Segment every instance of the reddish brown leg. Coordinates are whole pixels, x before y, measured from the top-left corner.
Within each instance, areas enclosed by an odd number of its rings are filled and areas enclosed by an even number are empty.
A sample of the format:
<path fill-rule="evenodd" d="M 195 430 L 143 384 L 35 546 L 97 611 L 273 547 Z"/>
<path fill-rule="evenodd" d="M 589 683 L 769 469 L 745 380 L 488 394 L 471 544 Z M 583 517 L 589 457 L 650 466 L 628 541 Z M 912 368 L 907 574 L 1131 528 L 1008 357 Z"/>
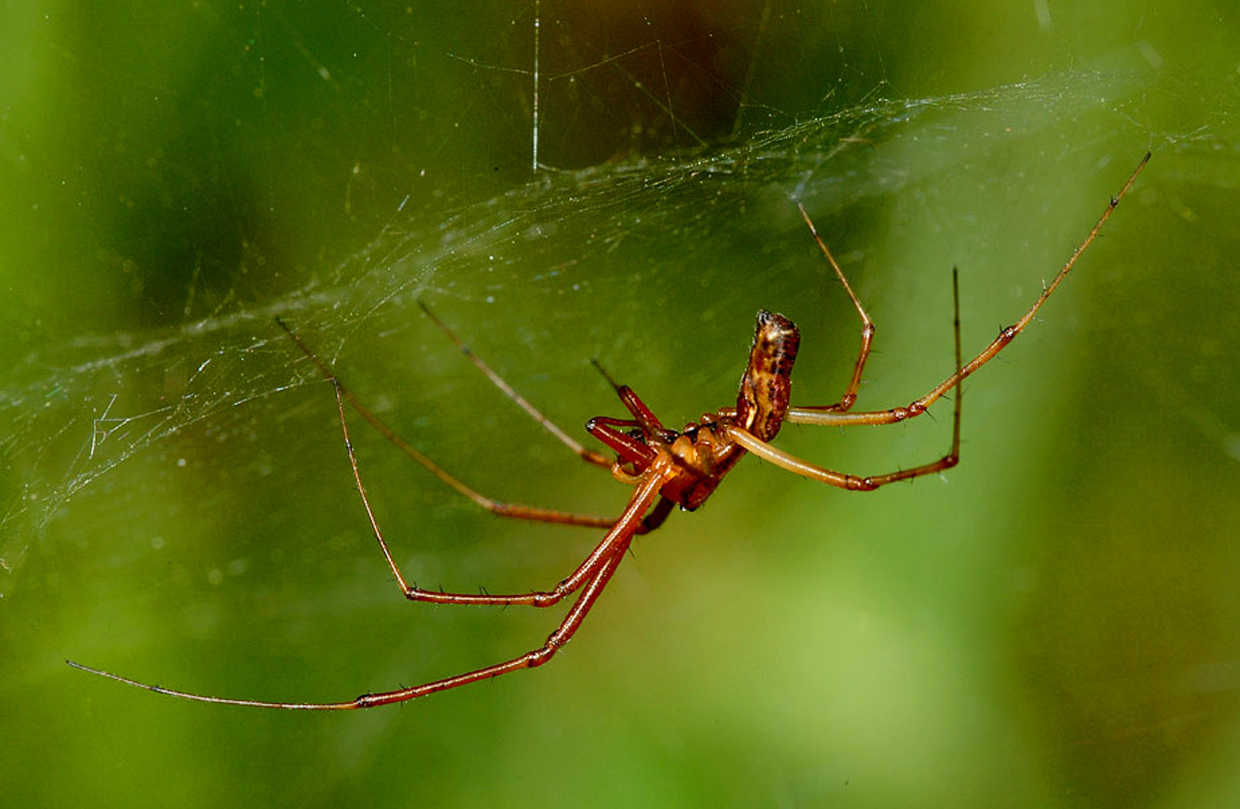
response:
<path fill-rule="evenodd" d="M 1050 284 L 1046 286 L 1029 310 L 1014 324 L 1001 330 L 1000 334 L 980 353 L 925 395 L 905 406 L 883 411 L 848 413 L 799 407 L 789 409 L 786 420 L 796 423 L 845 426 L 859 424 L 876 425 L 889 424 L 915 417 L 925 412 L 929 406 L 988 362 L 1019 335 L 1033 319 L 1044 303 L 1063 281 L 1085 251 L 1093 242 L 1119 203 L 1132 186 L 1150 158 L 1147 153 L 1116 196 L 1114 196 L 1084 241 L 1078 246 Z"/>
<path fill-rule="evenodd" d="M 508 661 L 471 672 L 418 686 L 383 693 L 362 695 L 353 702 L 340 705 L 272 706 L 268 707 L 302 707 L 312 709 L 350 709 L 375 707 L 409 700 L 520 670 L 541 666 L 572 638 L 623 559 L 631 538 L 631 534 L 614 548 L 613 552 L 589 581 L 573 607 L 560 625 L 540 648 Z"/>
<path fill-rule="evenodd" d="M 541 647 L 505 662 L 424 684 L 392 691 L 363 695 L 351 701 L 336 703 L 290 703 L 216 697 L 174 690 L 138 681 L 71 661 L 65 661 L 72 667 L 129 685 L 173 697 L 208 703 L 295 710 L 349 710 L 374 707 L 409 700 L 520 670 L 542 665 L 567 643 L 579 628 L 623 559 L 642 516 L 658 496 L 659 489 L 665 481 L 664 476 L 652 473 L 636 490 L 623 514 L 604 540 L 579 570 L 593 563 L 593 571 L 577 586 L 582 592 L 562 622 Z"/>
<path fill-rule="evenodd" d="M 443 604 L 478 605 L 526 605 L 545 607 L 553 605 L 581 587 L 611 554 L 616 544 L 622 541 L 626 544 L 634 533 L 644 532 L 642 518 L 665 481 L 663 477 L 651 472 L 644 476 L 621 517 L 610 526 L 610 530 L 587 558 L 570 576 L 560 582 L 553 590 L 514 595 L 464 594 L 425 590 L 409 584 L 393 557 L 369 501 L 349 434 L 345 415 L 344 390 L 338 381 L 333 380 L 343 436 L 356 487 L 365 510 L 375 538 L 402 592 L 409 600 Z"/>
<path fill-rule="evenodd" d="M 834 270 L 853 304 L 862 322 L 861 345 L 850 382 L 840 401 L 831 405 L 800 408 L 808 411 L 837 412 L 847 412 L 856 400 L 865 365 L 870 353 L 875 333 L 875 326 L 856 295 L 841 268 L 819 235 L 812 221 L 800 201 L 796 201 L 797 206 L 817 243 Z"/>
<path fill-rule="evenodd" d="M 432 321 L 489 380 L 512 401 L 520 407 L 547 431 L 582 459 L 594 465 L 610 468 L 612 461 L 606 456 L 586 448 L 554 423 L 515 390 L 480 358 L 451 330 L 437 317 L 423 301 L 418 300 L 418 304 L 423 311 Z"/>
<path fill-rule="evenodd" d="M 616 521 L 605 517 L 572 513 L 519 504 L 508 503 L 487 497 L 458 479 L 411 445 L 364 405 L 341 381 L 334 373 L 284 321 L 277 317 L 277 322 L 315 366 L 322 376 L 334 385 L 340 396 L 347 400 L 350 406 L 387 440 L 446 484 L 484 509 L 499 516 L 526 520 L 600 528 L 610 528 Z M 552 423 L 543 418 L 540 422 L 545 426 Z M 346 425 L 341 414 L 342 429 Z M 350 455 L 353 448 L 348 445 Z"/>
<path fill-rule="evenodd" d="M 629 460 L 635 460 L 619 449 L 595 429 L 593 425 L 606 425 L 612 427 L 637 427 L 647 434 L 660 436 L 664 441 L 673 442 L 678 434 L 674 431 L 667 429 L 630 386 L 619 384 L 595 358 L 590 362 L 604 377 L 613 388 L 621 402 L 634 418 L 630 420 L 602 417 L 596 417 L 587 422 L 586 428 L 590 433 Z"/>
<path fill-rule="evenodd" d="M 386 692 L 366 694 L 348 702 L 332 703 L 295 703 L 216 697 L 171 689 L 138 681 L 72 661 L 65 661 L 70 667 L 163 695 L 200 702 L 277 709 L 326 711 L 370 708 L 409 700 L 520 670 L 539 666 L 547 662 L 576 632 L 622 560 L 628 544 L 627 540 L 616 548 L 615 552 L 595 574 L 561 624 L 540 648 L 508 661 L 466 673 L 412 687 Z"/>

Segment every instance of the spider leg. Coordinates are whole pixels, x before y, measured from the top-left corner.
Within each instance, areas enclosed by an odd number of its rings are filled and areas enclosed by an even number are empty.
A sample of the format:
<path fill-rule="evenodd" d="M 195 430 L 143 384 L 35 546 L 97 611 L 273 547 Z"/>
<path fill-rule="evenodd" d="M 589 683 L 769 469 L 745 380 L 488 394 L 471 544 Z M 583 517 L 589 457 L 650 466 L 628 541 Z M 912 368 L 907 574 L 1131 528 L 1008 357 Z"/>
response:
<path fill-rule="evenodd" d="M 609 458 L 582 445 L 554 423 L 515 390 L 480 358 L 419 299 L 417 303 L 424 312 L 440 330 L 444 332 L 463 354 L 506 396 L 521 408 L 548 432 L 582 459 L 594 465 L 610 468 L 612 462 Z"/>
<path fill-rule="evenodd" d="M 635 531 L 635 534 L 643 534 L 656 529 L 662 525 L 675 506 L 675 502 L 663 496 L 654 508 L 642 521 L 641 527 Z"/>
<path fill-rule="evenodd" d="M 817 243 L 834 270 L 853 304 L 862 322 L 861 345 L 850 382 L 839 402 L 831 405 L 799 408 L 806 411 L 837 413 L 848 411 L 856 400 L 865 365 L 870 353 L 875 333 L 875 325 L 865 310 L 839 265 L 818 233 L 813 223 L 801 202 L 797 201 L 797 206 Z"/>
<path fill-rule="evenodd" d="M 1063 281 L 1085 251 L 1094 241 L 1122 198 L 1126 195 L 1149 160 L 1151 155 L 1147 153 L 1129 177 L 1119 192 L 1114 196 L 1086 238 L 1074 251 L 1050 284 L 1046 286 L 1030 308 L 1016 323 L 1001 330 L 998 336 L 976 356 L 963 366 L 958 364 L 956 371 L 928 393 L 905 406 L 883 411 L 849 413 L 824 411 L 813 408 L 789 408 L 786 420 L 796 423 L 842 426 L 860 424 L 877 425 L 894 423 L 923 414 L 929 406 L 988 362 L 1019 335 L 1033 319 L 1044 303 Z"/>
<path fill-rule="evenodd" d="M 614 427 L 637 427 L 650 435 L 657 435 L 670 442 L 675 440 L 675 433 L 667 429 L 637 394 L 627 385 L 621 385 L 610 375 L 597 359 L 592 359 L 591 362 L 613 388 L 621 402 L 634 418 L 630 420 L 614 419 L 603 417 L 596 417 L 587 423 L 587 430 L 606 443 L 604 439 L 592 430 L 590 425 L 596 423 L 604 423 Z"/>
<path fill-rule="evenodd" d="M 631 533 L 615 546 L 612 552 L 588 581 L 583 591 L 562 622 L 541 647 L 511 660 L 471 672 L 416 686 L 383 693 L 362 695 L 349 704 L 325 706 L 329 709 L 369 708 L 409 700 L 520 670 L 541 666 L 569 641 L 579 628 L 623 559 L 631 538 Z"/>
<path fill-rule="evenodd" d="M 757 457 L 793 473 L 841 488 L 856 491 L 871 491 L 889 483 L 934 473 L 954 466 L 959 462 L 958 445 L 958 434 L 953 440 L 953 451 L 934 462 L 913 468 L 880 475 L 860 476 L 826 469 L 794 456 L 763 441 L 742 430 L 733 427 L 728 431 L 731 438 Z"/>
<path fill-rule="evenodd" d="M 411 445 L 364 405 L 343 383 L 335 374 L 282 319 L 277 318 L 276 322 L 312 362 L 323 377 L 334 385 L 338 398 L 342 398 L 378 432 L 390 443 L 433 474 L 444 483 L 482 508 L 501 517 L 608 529 L 616 521 L 605 517 L 579 514 L 501 501 L 485 496 L 448 472 Z M 350 455 L 353 451 L 347 435 L 343 412 L 340 417 Z"/>
<path fill-rule="evenodd" d="M 663 478 L 652 474 L 637 490 L 621 518 L 609 534 L 612 541 L 602 554 L 604 541 L 591 557 L 599 557 L 591 574 L 585 577 L 581 594 L 558 627 L 539 648 L 507 661 L 465 673 L 419 685 L 386 692 L 366 694 L 348 702 L 332 703 L 308 703 L 276 702 L 218 697 L 170 689 L 138 681 L 71 661 L 65 661 L 71 667 L 135 687 L 178 698 L 208 703 L 295 710 L 349 710 L 374 707 L 409 700 L 520 670 L 539 666 L 545 663 L 572 638 L 581 625 L 621 562 L 644 512 L 658 495 Z"/>
<path fill-rule="evenodd" d="M 392 555 L 369 501 L 349 435 L 345 415 L 344 390 L 337 380 L 333 383 L 347 452 L 356 487 L 376 540 L 403 594 L 408 600 L 442 604 L 483 605 L 526 605 L 545 607 L 553 605 L 581 587 L 611 555 L 616 544 L 629 541 L 632 535 L 650 530 L 642 519 L 666 481 L 668 473 L 652 469 L 641 479 L 622 515 L 617 520 L 608 522 L 609 531 L 581 565 L 551 591 L 541 591 L 512 595 L 466 594 L 426 590 L 409 584 Z M 653 527 L 661 523 L 666 514 L 655 509 Z"/>

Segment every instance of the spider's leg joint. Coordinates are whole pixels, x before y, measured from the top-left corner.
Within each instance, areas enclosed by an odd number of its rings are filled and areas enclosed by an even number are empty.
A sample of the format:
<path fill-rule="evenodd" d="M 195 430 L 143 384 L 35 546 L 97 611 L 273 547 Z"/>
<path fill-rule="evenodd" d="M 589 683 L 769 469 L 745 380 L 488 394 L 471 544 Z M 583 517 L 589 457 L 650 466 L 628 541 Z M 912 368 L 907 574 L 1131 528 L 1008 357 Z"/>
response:
<path fill-rule="evenodd" d="M 559 642 L 555 634 L 548 638 L 547 643 L 542 647 L 529 653 L 526 659 L 528 668 L 535 668 L 544 664 L 553 656 L 557 649 Z"/>
<path fill-rule="evenodd" d="M 367 693 L 357 697 L 354 701 L 355 705 L 359 708 L 365 708 L 372 707 L 376 705 L 383 704 L 377 697 L 377 695 L 371 693 Z"/>

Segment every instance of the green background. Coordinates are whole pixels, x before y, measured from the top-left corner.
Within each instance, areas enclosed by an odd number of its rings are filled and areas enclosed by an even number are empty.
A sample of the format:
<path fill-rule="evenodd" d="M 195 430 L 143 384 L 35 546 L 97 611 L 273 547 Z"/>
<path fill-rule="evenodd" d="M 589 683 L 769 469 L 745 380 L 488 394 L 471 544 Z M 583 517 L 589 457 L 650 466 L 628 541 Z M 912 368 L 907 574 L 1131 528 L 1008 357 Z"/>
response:
<path fill-rule="evenodd" d="M 1220 806 L 1236 802 L 1240 748 L 1240 543 L 1237 307 L 1240 21 L 1233 6 L 1136 2 L 1095 4 L 574 4 L 540 4 L 539 173 L 531 170 L 533 5 L 124 4 L 99 11 L 39 2 L 0 11 L 0 202 L 0 442 L 0 756 L 6 805 L 681 805 Z M 234 697 L 333 701 L 462 672 L 537 647 L 563 612 L 437 608 L 404 603 L 372 542 L 345 463 L 330 391 L 271 321 L 285 316 L 387 420 L 437 460 L 494 497 L 595 513 L 619 513 L 627 490 L 575 460 L 484 381 L 416 309 L 420 295 L 493 366 L 567 431 L 620 407 L 587 360 L 597 357 L 673 426 L 733 401 L 757 307 L 784 311 L 804 330 L 794 398 L 799 405 L 835 401 L 855 358 L 858 323 L 789 200 L 801 197 L 879 326 L 860 408 L 905 404 L 951 371 L 950 267 L 960 266 L 966 352 L 1018 316 L 1084 235 L 1146 149 L 1155 157 L 1096 244 L 1028 332 L 966 386 L 963 464 L 948 474 L 862 496 L 832 490 L 747 460 L 702 510 L 641 539 L 576 639 L 548 667 L 395 707 L 346 715 L 266 712 L 169 700 L 67 669 L 65 657 L 176 688 Z M 587 553 L 595 532 L 501 521 L 474 510 L 358 423 L 353 430 L 375 507 L 407 575 L 426 587 L 503 592 L 551 586 Z M 951 436 L 947 403 L 907 426 L 846 431 L 787 427 L 779 445 L 831 468 L 872 474 L 937 458 Z"/>

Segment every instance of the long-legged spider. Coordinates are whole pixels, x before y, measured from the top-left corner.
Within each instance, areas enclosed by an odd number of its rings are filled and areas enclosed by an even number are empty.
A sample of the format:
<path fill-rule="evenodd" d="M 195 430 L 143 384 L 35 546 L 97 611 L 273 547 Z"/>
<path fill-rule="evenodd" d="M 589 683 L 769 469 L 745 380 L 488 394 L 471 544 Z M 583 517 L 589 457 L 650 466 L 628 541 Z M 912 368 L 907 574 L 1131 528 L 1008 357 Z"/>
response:
<path fill-rule="evenodd" d="M 675 505 L 690 512 L 700 506 L 747 451 L 790 472 L 845 489 L 864 491 L 948 469 L 959 463 L 961 382 L 992 359 L 1025 328 L 1090 245 L 1150 158 L 1147 153 L 1069 259 L 1024 315 L 967 363 L 961 360 L 958 285 L 953 271 L 956 370 L 932 390 L 905 406 L 876 411 L 851 412 L 873 341 L 874 325 L 800 203 L 800 212 L 862 321 L 861 345 L 851 378 L 839 402 L 827 406 L 790 407 L 790 375 L 799 344 L 799 329 L 784 316 L 760 310 L 750 355 L 735 406 L 721 408 L 678 431 L 666 428 L 629 387 L 609 381 L 632 418 L 593 417 L 585 429 L 617 455 L 615 460 L 584 447 L 548 419 L 467 348 L 424 304 L 426 314 L 498 388 L 586 462 L 609 468 L 616 479 L 635 487 L 623 512 L 616 520 L 496 501 L 475 491 L 407 443 L 354 396 L 333 372 L 282 320 L 278 323 L 333 386 L 341 428 L 355 484 L 377 543 L 406 599 L 439 604 L 549 607 L 580 591 L 576 601 L 543 646 L 511 660 L 439 680 L 336 703 L 291 703 L 217 697 L 167 689 L 69 661 L 74 668 L 166 695 L 203 702 L 298 710 L 349 710 L 401 702 L 545 663 L 573 636 L 615 572 L 634 536 L 659 528 Z M 381 434 L 449 486 L 487 510 L 504 517 L 607 529 L 604 537 L 577 569 L 550 590 L 511 595 L 449 593 L 425 590 L 409 584 L 392 555 L 369 502 L 348 431 L 346 402 Z M 862 477 L 825 469 L 771 446 L 783 422 L 839 426 L 891 424 L 915 417 L 952 389 L 956 388 L 951 449 L 940 459 L 905 470 Z"/>

